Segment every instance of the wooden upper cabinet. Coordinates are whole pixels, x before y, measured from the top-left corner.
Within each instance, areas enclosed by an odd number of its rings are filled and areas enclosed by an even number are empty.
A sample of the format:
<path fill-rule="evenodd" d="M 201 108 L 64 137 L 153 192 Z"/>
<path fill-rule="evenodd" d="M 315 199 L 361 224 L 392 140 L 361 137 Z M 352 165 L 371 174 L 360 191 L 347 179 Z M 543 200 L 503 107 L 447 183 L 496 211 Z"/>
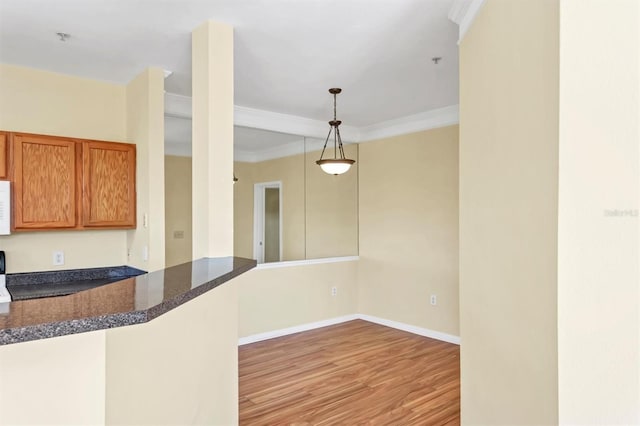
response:
<path fill-rule="evenodd" d="M 83 141 L 82 151 L 83 163 L 83 203 L 82 226 L 94 228 L 102 227 L 135 228 L 136 224 L 136 198 L 135 179 L 136 149 L 135 145 L 129 144 L 91 141 Z"/>
<path fill-rule="evenodd" d="M 78 144 L 72 139 L 37 135 L 13 134 L 12 140 L 13 180 L 14 184 L 13 199 L 14 229 L 47 229 L 74 228 L 77 224 L 78 193 L 76 189 L 79 184 L 79 157 Z"/>
<path fill-rule="evenodd" d="M 0 131 L 0 179 L 7 179 L 8 177 L 8 133 Z"/>
<path fill-rule="evenodd" d="M 136 228 L 136 190 L 135 186 L 136 162 L 136 145 L 29 134 L 0 132 L 0 179 L 6 175 L 13 183 L 12 199 L 13 229 L 17 231 L 67 229 L 97 229 Z M 3 143 L 10 146 L 3 148 Z"/>

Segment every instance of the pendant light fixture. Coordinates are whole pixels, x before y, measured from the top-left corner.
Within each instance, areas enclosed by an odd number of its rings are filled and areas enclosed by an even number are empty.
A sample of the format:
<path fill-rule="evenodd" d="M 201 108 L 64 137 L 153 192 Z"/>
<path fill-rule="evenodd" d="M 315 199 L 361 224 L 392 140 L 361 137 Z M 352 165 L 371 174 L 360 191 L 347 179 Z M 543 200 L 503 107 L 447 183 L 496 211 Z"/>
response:
<path fill-rule="evenodd" d="M 323 148 L 320 159 L 315 162 L 328 174 L 337 175 L 342 174 L 348 171 L 355 160 L 345 158 L 343 146 L 340 134 L 339 127 L 342 122 L 336 119 L 336 95 L 342 92 L 340 88 L 332 88 L 328 91 L 334 96 L 334 116 L 332 121 L 329 121 L 330 129 Z M 334 153 L 333 158 L 323 158 L 332 132 L 333 132 Z"/>

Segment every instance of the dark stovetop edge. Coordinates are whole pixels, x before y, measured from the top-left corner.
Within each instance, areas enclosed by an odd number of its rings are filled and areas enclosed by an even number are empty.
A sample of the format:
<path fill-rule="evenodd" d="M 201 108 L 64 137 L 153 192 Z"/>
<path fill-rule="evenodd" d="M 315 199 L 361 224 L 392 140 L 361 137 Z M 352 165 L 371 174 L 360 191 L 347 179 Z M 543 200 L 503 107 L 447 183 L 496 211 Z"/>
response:
<path fill-rule="evenodd" d="M 32 285 L 39 284 L 48 284 L 98 279 L 117 278 L 121 277 L 124 278 L 141 275 L 147 272 L 130 266 L 123 265 L 117 266 L 65 270 L 43 271 L 6 274 L 6 286 Z"/>

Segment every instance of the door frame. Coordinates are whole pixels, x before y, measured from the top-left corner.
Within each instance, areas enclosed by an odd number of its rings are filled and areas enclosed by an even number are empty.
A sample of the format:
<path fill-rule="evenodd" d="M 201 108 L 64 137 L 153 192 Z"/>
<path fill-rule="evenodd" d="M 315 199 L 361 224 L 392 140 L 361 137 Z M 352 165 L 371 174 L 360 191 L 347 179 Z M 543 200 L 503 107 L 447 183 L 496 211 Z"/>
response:
<path fill-rule="evenodd" d="M 253 249 L 253 258 L 257 260 L 258 264 L 264 263 L 264 246 L 265 224 L 265 196 L 267 188 L 277 188 L 279 191 L 279 258 L 282 262 L 283 252 L 282 238 L 283 234 L 283 213 L 282 208 L 283 204 L 282 187 L 282 181 L 273 181 L 269 182 L 254 183 L 254 210 Z"/>

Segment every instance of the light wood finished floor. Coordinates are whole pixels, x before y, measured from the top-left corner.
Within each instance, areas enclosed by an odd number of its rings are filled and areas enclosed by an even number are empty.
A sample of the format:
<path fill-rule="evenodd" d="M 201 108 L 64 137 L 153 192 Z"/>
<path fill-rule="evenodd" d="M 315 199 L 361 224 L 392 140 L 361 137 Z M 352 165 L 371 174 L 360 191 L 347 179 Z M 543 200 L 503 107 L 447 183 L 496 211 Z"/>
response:
<path fill-rule="evenodd" d="M 240 425 L 458 425 L 460 421 L 459 350 L 458 346 L 360 320 L 356 320 L 332 326 L 239 347 L 239 365 Z"/>

